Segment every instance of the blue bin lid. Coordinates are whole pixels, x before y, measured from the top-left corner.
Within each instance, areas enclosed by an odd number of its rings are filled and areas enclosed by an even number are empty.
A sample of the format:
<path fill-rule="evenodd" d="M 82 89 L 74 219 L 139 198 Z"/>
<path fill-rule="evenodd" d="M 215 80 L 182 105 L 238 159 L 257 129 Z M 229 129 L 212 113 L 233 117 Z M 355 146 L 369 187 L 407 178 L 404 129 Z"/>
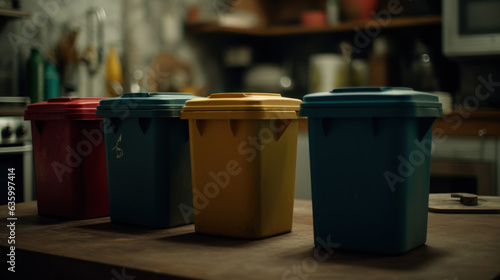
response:
<path fill-rule="evenodd" d="M 300 111 L 300 116 L 315 117 L 437 117 L 442 116 L 442 104 L 438 101 L 438 97 L 432 94 L 421 92 L 417 92 L 410 88 L 386 87 L 354 87 L 350 88 L 339 88 L 328 92 L 308 94 L 304 96 Z"/>
<path fill-rule="evenodd" d="M 110 118 L 117 117 L 121 118 L 130 117 L 180 117 L 180 112 L 186 101 L 197 97 L 188 93 L 179 93 L 171 92 L 157 93 L 143 92 L 141 93 L 124 93 L 121 97 L 105 99 L 101 101 L 97 107 L 97 116 Z"/>

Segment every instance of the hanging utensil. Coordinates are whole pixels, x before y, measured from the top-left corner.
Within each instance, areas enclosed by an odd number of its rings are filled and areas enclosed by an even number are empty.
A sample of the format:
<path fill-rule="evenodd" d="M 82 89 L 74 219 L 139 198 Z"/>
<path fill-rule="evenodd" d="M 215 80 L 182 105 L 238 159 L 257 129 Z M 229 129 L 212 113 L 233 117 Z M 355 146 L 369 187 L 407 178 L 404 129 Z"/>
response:
<path fill-rule="evenodd" d="M 87 64 L 89 72 L 92 75 L 98 72 L 99 69 L 103 62 L 105 44 L 104 41 L 104 24 L 106 19 L 106 15 L 105 10 L 101 7 L 95 7 L 87 10 L 87 21 L 88 33 L 87 37 L 88 45 L 85 53 L 84 58 Z"/>

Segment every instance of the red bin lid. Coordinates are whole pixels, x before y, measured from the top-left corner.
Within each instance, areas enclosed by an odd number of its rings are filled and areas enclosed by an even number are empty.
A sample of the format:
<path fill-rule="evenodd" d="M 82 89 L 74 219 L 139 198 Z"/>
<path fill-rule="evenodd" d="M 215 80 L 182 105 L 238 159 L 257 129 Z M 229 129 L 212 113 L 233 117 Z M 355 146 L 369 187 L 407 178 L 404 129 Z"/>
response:
<path fill-rule="evenodd" d="M 74 97 L 62 97 L 60 98 L 52 98 L 47 101 L 30 104 L 25 112 L 25 120 L 101 120 L 102 118 L 96 116 L 96 108 L 100 101 L 105 97 L 90 97 L 86 98 Z"/>

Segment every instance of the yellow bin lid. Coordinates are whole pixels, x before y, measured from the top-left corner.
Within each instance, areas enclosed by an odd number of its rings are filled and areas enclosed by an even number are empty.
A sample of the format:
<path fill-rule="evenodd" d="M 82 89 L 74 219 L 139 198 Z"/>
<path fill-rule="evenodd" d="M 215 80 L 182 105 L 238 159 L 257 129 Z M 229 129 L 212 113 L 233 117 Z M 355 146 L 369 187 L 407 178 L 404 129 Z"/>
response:
<path fill-rule="evenodd" d="M 206 98 L 193 99 L 186 102 L 181 113 L 181 119 L 296 119 L 300 108 L 301 100 L 292 98 L 281 97 L 281 95 L 276 93 L 215 93 Z"/>

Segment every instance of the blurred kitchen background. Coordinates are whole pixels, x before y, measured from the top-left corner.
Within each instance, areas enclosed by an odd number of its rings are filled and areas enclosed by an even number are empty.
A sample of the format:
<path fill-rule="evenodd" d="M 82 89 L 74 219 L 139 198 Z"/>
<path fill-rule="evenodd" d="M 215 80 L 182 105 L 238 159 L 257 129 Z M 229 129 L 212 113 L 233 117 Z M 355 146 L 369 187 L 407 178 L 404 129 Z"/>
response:
<path fill-rule="evenodd" d="M 277 0 L 273 1 L 255 0 L 38 0 L 0 0 L 0 133 L 0 171 L 15 166 L 19 178 L 23 178 L 24 190 L 18 201 L 34 200 L 29 123 L 22 120 L 23 112 L 29 102 L 39 102 L 51 97 L 78 96 L 84 97 L 101 96 L 116 97 L 125 92 L 154 91 L 181 91 L 203 96 L 216 92 L 246 91 L 277 92 L 289 97 L 302 98 L 305 94 L 349 86 L 402 86 L 438 94 L 447 115 L 436 122 L 435 127 L 444 130 L 447 140 L 434 147 L 431 182 L 431 192 L 467 192 L 488 195 L 500 195 L 499 173 L 500 143 L 500 93 L 496 91 L 500 81 L 500 19 L 494 12 L 500 9 L 500 1 L 488 0 L 478 1 L 456 0 L 445 1 L 377 0 Z M 310 198 L 308 146 L 305 122 L 301 122 L 298 151 L 296 189 L 296 198 Z M 5 204 L 6 196 L 1 195 L 0 204 Z"/>

